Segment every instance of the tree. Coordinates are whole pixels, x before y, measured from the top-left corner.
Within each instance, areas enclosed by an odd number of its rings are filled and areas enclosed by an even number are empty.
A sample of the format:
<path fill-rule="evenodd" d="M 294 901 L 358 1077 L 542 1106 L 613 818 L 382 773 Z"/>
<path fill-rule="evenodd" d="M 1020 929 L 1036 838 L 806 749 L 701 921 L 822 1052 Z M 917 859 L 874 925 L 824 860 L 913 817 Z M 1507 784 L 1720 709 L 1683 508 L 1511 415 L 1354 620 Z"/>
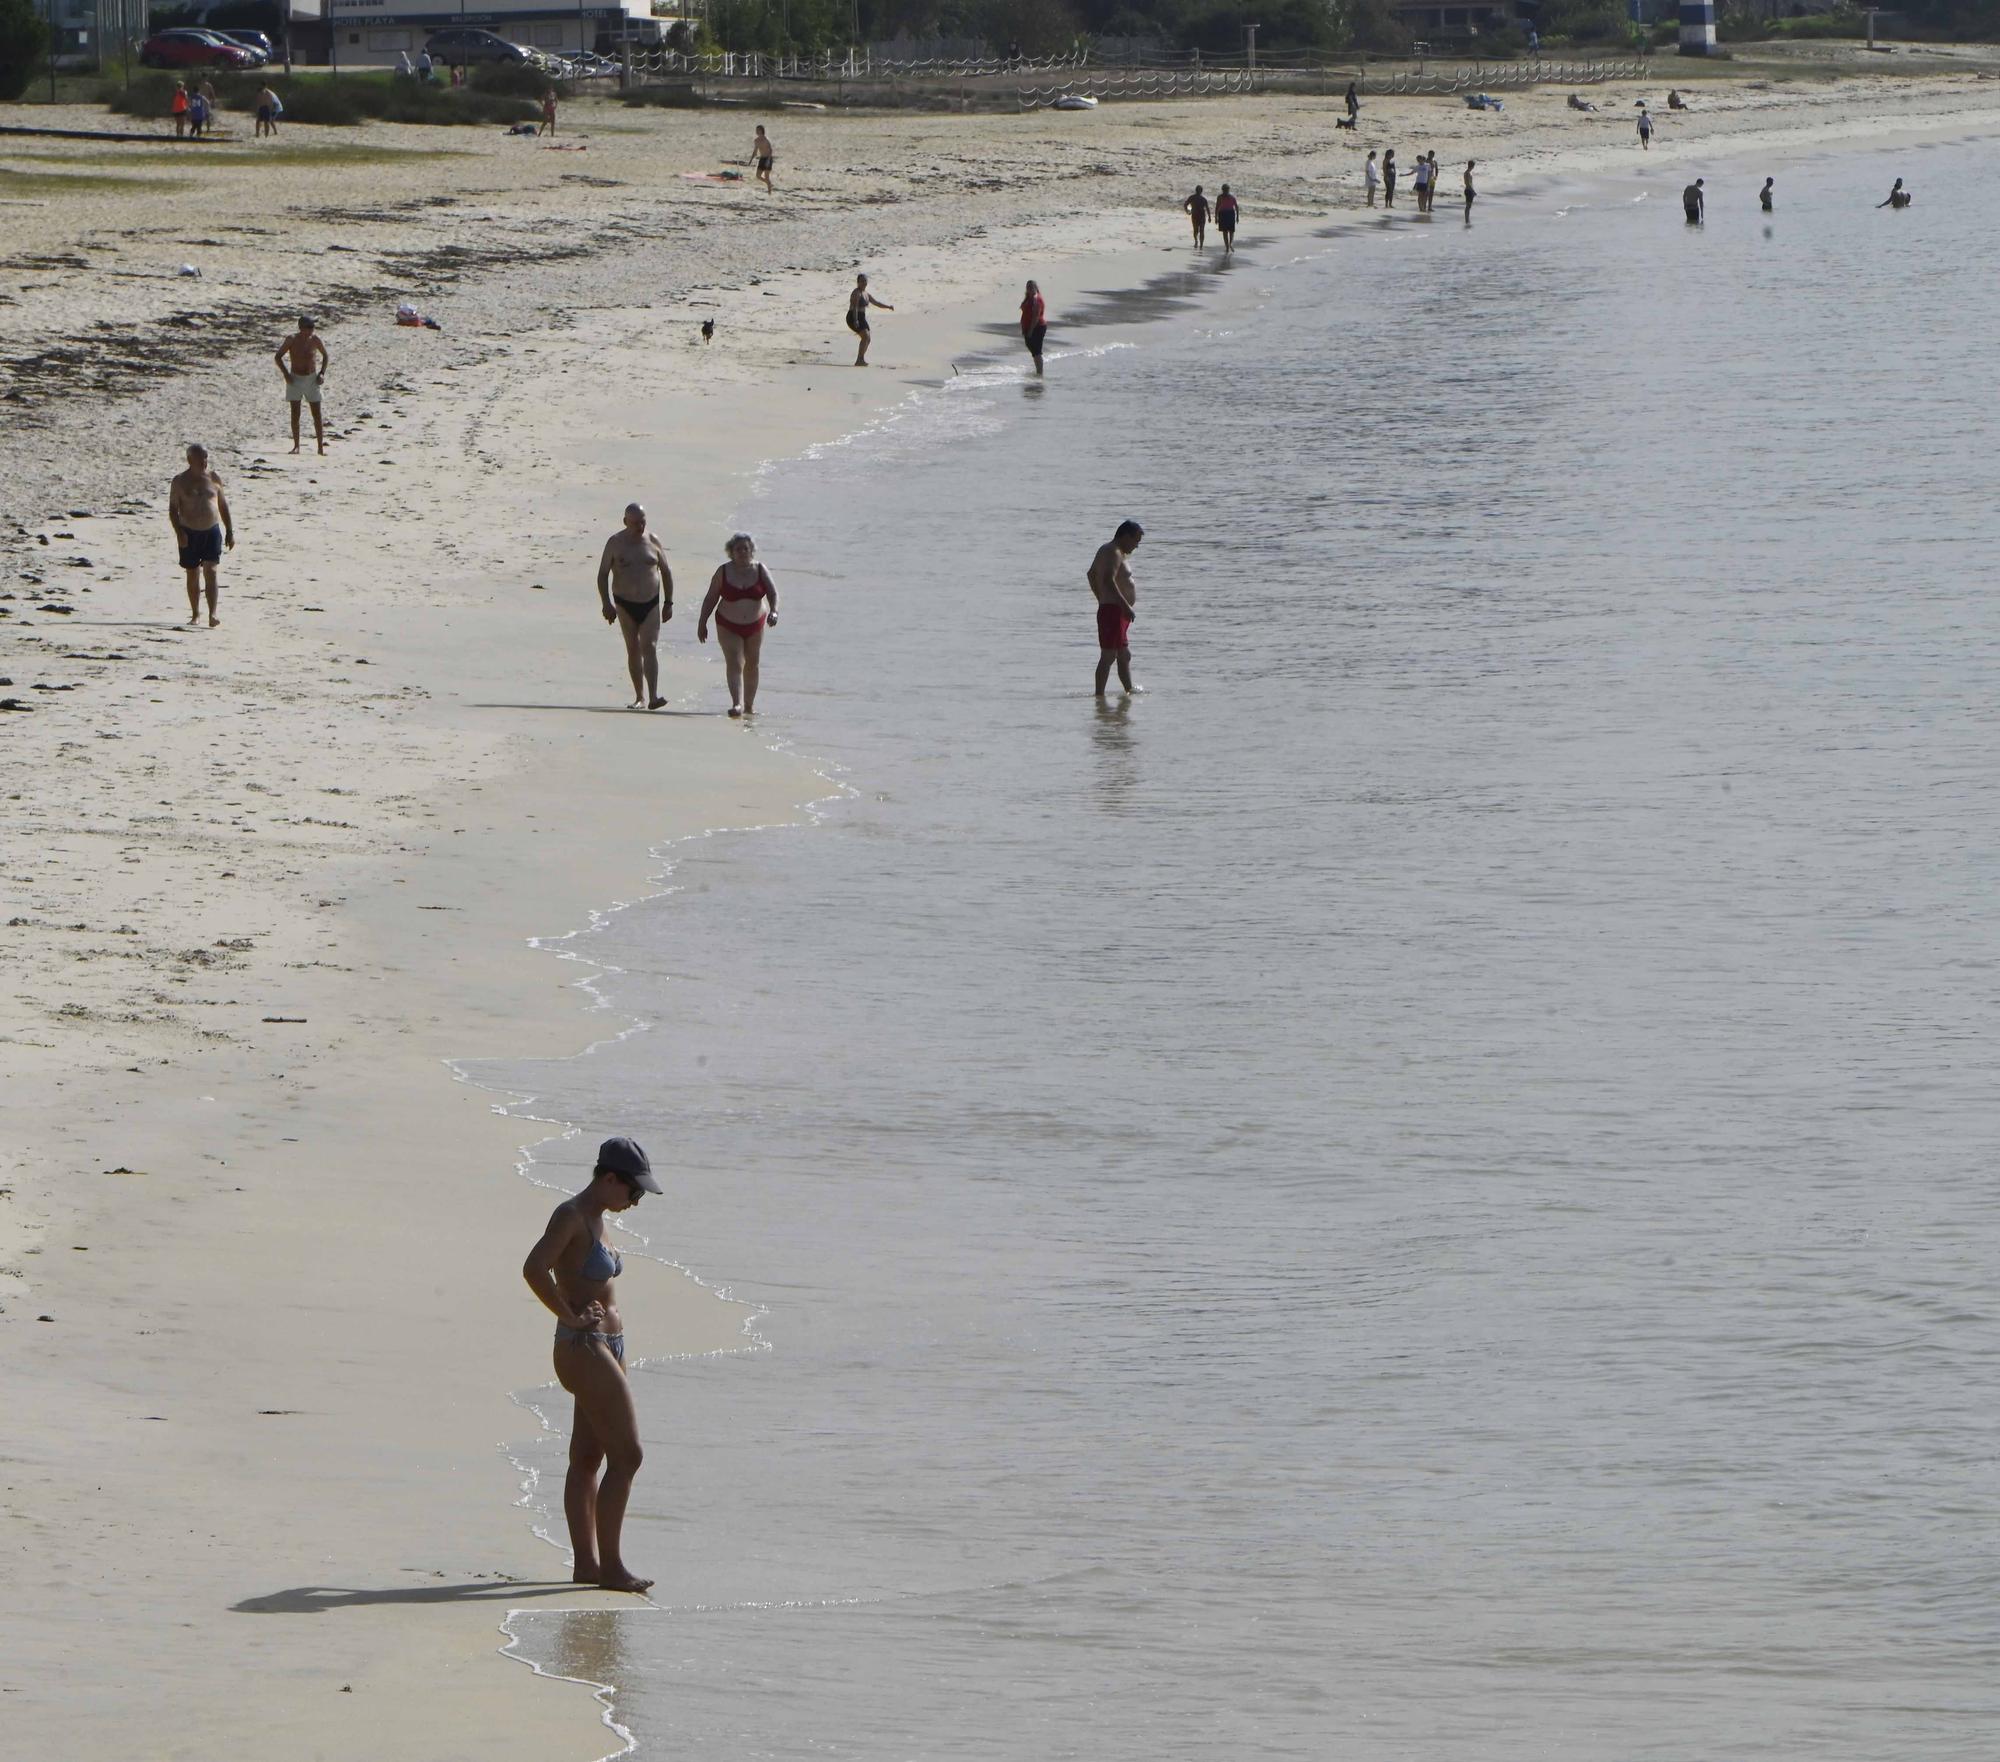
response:
<path fill-rule="evenodd" d="M 49 46 L 48 29 L 35 8 L 34 0 L 0 0 L 0 101 L 17 99 L 25 92 Z"/>

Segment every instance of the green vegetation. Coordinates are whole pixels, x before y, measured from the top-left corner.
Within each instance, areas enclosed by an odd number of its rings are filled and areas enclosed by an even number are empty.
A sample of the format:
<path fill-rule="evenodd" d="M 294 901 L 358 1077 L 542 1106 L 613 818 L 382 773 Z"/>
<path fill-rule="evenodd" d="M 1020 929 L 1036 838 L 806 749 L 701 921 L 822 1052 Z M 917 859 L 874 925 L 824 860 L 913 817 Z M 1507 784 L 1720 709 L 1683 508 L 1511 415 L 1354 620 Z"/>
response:
<path fill-rule="evenodd" d="M 213 77 L 223 110 L 254 113 L 256 92 L 268 82 L 284 104 L 283 124 L 353 125 L 372 119 L 397 122 L 454 125 L 503 125 L 536 119 L 540 108 L 529 100 L 468 89 L 453 90 L 380 74 L 288 77 L 263 70 Z M 108 83 L 99 91 L 99 100 L 115 113 L 151 117 L 168 116 L 175 75 L 159 71 L 134 77 L 130 88 Z"/>
<path fill-rule="evenodd" d="M 32 0 L 0 0 L 0 101 L 11 101 L 22 96 L 40 66 L 48 44 L 48 29 Z"/>
<path fill-rule="evenodd" d="M 1724 42 L 1740 42 L 1865 39 L 1867 33 L 1865 19 L 1858 10 L 1843 10 L 1797 18 L 1772 18 L 1756 17 L 1743 10 L 1718 10 L 1717 38 Z"/>
<path fill-rule="evenodd" d="M 0 167 L 0 194 L 18 197 L 63 197 L 90 191 L 165 191 L 185 187 L 186 180 L 154 177 L 124 177 L 93 173 L 75 173 L 63 171 L 27 171 Z"/>

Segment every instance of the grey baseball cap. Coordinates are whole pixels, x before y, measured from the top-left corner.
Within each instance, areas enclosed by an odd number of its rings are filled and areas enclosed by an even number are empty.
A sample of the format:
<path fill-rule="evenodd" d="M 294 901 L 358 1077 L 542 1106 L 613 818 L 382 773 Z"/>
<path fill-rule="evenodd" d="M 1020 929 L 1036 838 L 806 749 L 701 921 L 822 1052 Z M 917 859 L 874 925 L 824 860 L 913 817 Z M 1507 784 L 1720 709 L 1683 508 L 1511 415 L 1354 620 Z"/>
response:
<path fill-rule="evenodd" d="M 621 1136 L 607 1139 L 600 1145 L 595 1166 L 597 1171 L 608 1171 L 629 1179 L 645 1192 L 663 1194 L 663 1189 L 653 1174 L 648 1157 L 642 1148 L 631 1138 Z"/>

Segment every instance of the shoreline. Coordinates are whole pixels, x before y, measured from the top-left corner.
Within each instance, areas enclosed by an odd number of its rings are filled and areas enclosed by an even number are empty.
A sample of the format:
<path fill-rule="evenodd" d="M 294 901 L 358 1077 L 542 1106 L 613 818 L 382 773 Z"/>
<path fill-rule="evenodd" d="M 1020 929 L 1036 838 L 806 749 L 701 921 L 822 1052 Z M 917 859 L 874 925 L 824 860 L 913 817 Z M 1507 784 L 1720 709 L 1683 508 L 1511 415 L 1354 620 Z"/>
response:
<path fill-rule="evenodd" d="M 547 945 L 609 923 L 607 896 L 652 897 L 660 854 L 734 816 L 789 815 L 817 774 L 801 757 L 733 738 L 720 716 L 659 718 L 638 802 L 617 724 L 584 721 L 615 704 L 615 660 L 582 597 L 557 626 L 527 583 L 575 576 L 635 451 L 670 459 L 682 503 L 740 508 L 759 462 L 829 442 L 948 372 L 956 338 L 1011 309 L 1013 269 L 1094 281 L 1169 254 L 1193 291 L 1222 285 L 1157 238 L 1178 217 L 1117 207 L 1050 227 L 980 221 L 977 247 L 913 241 L 866 254 L 880 286 L 951 286 L 964 297 L 880 331 L 888 378 L 800 355 L 838 284 L 813 267 L 772 277 L 780 340 L 724 377 L 683 381 L 630 306 L 477 337 L 469 369 L 496 387 L 468 420 L 463 396 L 385 392 L 388 465 L 367 465 L 359 439 L 272 513 L 309 509 L 321 552 L 279 564 L 281 592 L 227 588 L 218 659 L 161 684 L 160 717 L 133 691 L 108 729 L 43 711 L 8 730 L 42 749 L 22 817 L 64 856 L 29 908 L 50 970 L 8 1024 L 13 1192 L 0 1214 L 0 1298 L 31 1438 L 6 1494 L 26 1619 L 5 1623 L 10 1727 L 73 1748 L 76 1717 L 54 1684 L 102 1647 L 92 1734 L 113 1755 L 176 1733 L 171 1755 L 227 1754 L 254 1733 L 287 1749 L 409 1747 L 437 1755 L 601 1755 L 587 1699 L 484 1667 L 496 1620 L 526 1594 L 494 1571 L 549 1564 L 494 1525 L 507 1477 L 466 1472 L 519 1430 L 505 1367 L 547 1362 L 544 1320 L 514 1287 L 512 1268 L 540 1216 L 466 1177 L 518 1151 L 518 1121 L 434 1070 L 575 1044 L 591 1013 Z M 173 606 L 152 508 L 87 526 L 91 584 L 119 605 Z M 638 1301 L 659 1338 L 707 1340 L 723 1308 L 704 1286 L 647 1278 Z M 722 523 L 675 509 L 663 517 L 685 617 Z M 319 1615 L 242 1637 L 226 1703 L 202 1612 Z M 718 703 L 714 667 L 691 665 L 684 624 L 667 627 L 662 688 Z M 157 435 L 119 422 L 105 481 L 152 469 Z M 120 646 L 153 645 L 163 671 L 199 642 L 113 615 Z M 83 649 L 105 626 L 72 617 L 9 620 Z M 428 537 L 423 580 L 385 577 L 413 522 Z M 706 439 L 715 409 L 749 386 L 761 407 L 728 410 L 728 451 Z M 112 767 L 94 736 L 143 741 L 150 762 Z M 793 670 L 789 648 L 773 657 L 777 725 Z M 603 707 L 568 689 L 603 669 Z M 1094 229 L 1124 248 L 1075 256 Z M 135 810 L 166 800 L 165 831 Z M 1253 132 L 1257 105 L 1220 120 Z M 84 1013 L 36 1014 L 45 996 Z"/>

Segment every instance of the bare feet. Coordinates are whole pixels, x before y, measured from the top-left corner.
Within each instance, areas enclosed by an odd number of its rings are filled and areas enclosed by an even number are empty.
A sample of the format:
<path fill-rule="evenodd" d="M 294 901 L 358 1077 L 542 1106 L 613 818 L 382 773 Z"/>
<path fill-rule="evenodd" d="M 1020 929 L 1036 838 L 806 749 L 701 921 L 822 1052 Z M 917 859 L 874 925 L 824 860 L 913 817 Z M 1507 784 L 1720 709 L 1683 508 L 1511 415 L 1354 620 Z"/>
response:
<path fill-rule="evenodd" d="M 297 455 L 301 449 L 299 443 L 295 441 L 289 450 L 291 454 Z"/>
<path fill-rule="evenodd" d="M 317 448 L 318 453 L 323 456 L 326 452 L 325 444 L 322 441 Z"/>
<path fill-rule="evenodd" d="M 649 702 L 648 709 L 657 710 L 666 706 L 667 700 L 662 697 L 656 696 Z"/>
<path fill-rule="evenodd" d="M 219 617 L 211 613 L 208 620 L 208 624 L 211 629 L 219 626 Z"/>
<path fill-rule="evenodd" d="M 741 717 L 742 712 L 739 706 L 732 704 L 727 713 L 730 719 L 737 719 Z"/>
<path fill-rule="evenodd" d="M 653 1585 L 654 1580 L 638 1577 L 620 1568 L 616 1571 L 604 1573 L 598 1581 L 600 1587 L 606 1590 L 633 1593 L 643 1593 Z"/>

